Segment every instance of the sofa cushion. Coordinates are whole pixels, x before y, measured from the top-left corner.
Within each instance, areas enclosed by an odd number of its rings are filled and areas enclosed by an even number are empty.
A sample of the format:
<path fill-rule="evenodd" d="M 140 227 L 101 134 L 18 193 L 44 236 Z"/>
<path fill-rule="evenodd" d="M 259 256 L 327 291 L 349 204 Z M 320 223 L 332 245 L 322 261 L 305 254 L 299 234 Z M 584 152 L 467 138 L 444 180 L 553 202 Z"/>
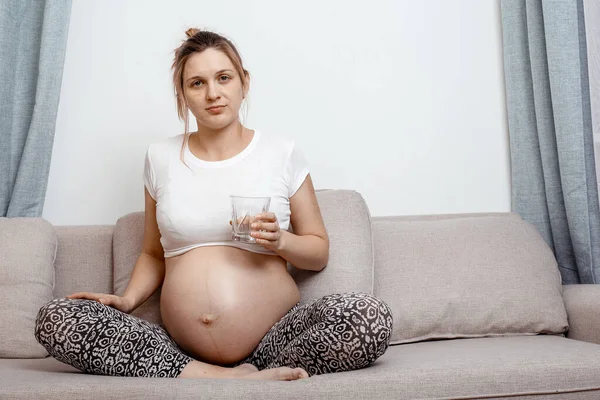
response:
<path fill-rule="evenodd" d="M 113 237 L 114 225 L 82 225 L 80 226 L 55 226 L 55 230 L 58 240 L 58 245 L 55 268 L 56 283 L 54 289 L 54 298 L 61 298 L 76 292 L 82 292 L 113 293 Z"/>
<path fill-rule="evenodd" d="M 327 266 L 321 271 L 317 272 L 294 268 L 288 262 L 288 270 L 298 286 L 301 296 L 300 304 L 304 304 L 312 300 L 332 293 L 357 292 L 373 293 L 373 241 L 371 227 L 371 217 L 366 203 L 363 198 L 358 192 L 350 190 L 338 190 L 322 189 L 315 192 L 330 242 L 329 259 Z"/>
<path fill-rule="evenodd" d="M 117 220 L 113 234 L 113 253 L 114 265 L 113 278 L 114 294 L 121 296 L 125 292 L 135 265 L 142 249 L 144 224 L 144 212 L 135 212 L 125 215 Z M 130 314 L 143 319 L 164 326 L 160 314 L 160 302 L 161 286 L 143 303 Z"/>
<path fill-rule="evenodd" d="M 228 379 L 194 379 L 128 378 L 85 374 L 52 358 L 41 360 L 0 360 L 0 376 L 5 380 L 0 387 L 0 398 L 53 400 L 90 398 L 92 392 L 97 400 L 125 398 L 138 399 L 255 399 L 267 400 L 292 399 L 342 399 L 346 400 L 381 399 L 501 399 L 510 400 L 525 399 L 548 400 L 552 399 L 591 400 L 600 398 L 600 346 L 594 344 L 562 338 L 537 336 L 529 337 L 482 338 L 423 342 L 391 347 L 369 367 L 351 371 L 317 375 L 297 381 L 286 382 Z"/>
<path fill-rule="evenodd" d="M 600 284 L 568 284 L 563 286 L 563 297 L 569 320 L 569 325 L 568 338 L 600 344 Z"/>
<path fill-rule="evenodd" d="M 38 343 L 34 336 L 35 322 L 38 311 L 45 304 L 53 299 L 53 290 L 55 282 L 54 265 L 57 247 L 57 239 L 53 226 L 47 221 L 41 218 L 3 218 L 0 222 L 0 358 L 43 358 L 49 355 L 44 347 Z"/>
<path fill-rule="evenodd" d="M 328 294 L 358 291 L 372 294 L 373 278 L 373 251 L 370 216 L 366 203 L 359 193 L 349 190 L 317 190 L 316 195 L 330 240 L 330 253 L 328 265 L 320 272 L 308 271 L 295 268 L 288 263 L 288 270 L 297 283 L 301 296 L 301 304 Z M 117 221 L 114 232 L 113 248 L 114 254 L 114 290 L 116 295 L 123 295 L 142 247 L 144 216 L 144 212 L 135 212 L 124 216 Z M 160 297 L 161 287 L 131 314 L 162 326 L 160 314 Z"/>
<path fill-rule="evenodd" d="M 448 217 L 377 218 L 373 225 L 375 241 L 375 295 L 390 304 L 394 317 L 394 326 L 391 343 L 398 344 L 433 339 L 508 335 L 563 334 L 568 330 L 567 316 L 562 296 L 562 282 L 553 253 L 535 228 L 514 213 L 500 213 L 495 215 Z"/>

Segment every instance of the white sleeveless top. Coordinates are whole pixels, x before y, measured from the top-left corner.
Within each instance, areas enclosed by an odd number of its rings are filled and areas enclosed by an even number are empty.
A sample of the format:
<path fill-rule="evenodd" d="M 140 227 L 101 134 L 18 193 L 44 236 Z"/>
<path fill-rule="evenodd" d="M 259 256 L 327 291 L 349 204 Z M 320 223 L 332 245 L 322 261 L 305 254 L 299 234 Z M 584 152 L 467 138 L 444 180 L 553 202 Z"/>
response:
<path fill-rule="evenodd" d="M 202 160 L 193 155 L 187 145 L 184 151 L 184 158 L 189 168 L 181 162 L 180 155 L 184 134 L 163 139 L 149 145 L 146 153 L 143 177 L 145 187 L 156 202 L 156 216 L 165 257 L 173 257 L 202 246 L 227 245 L 262 254 L 277 254 L 261 245 L 235 242 L 231 239 L 231 204 L 230 195 L 271 197 L 270 211 L 276 214 L 281 230 L 289 230 L 290 214 L 289 200 L 304 181 L 309 172 L 307 161 L 293 141 L 262 133 L 254 129 L 254 135 L 250 143 L 242 152 L 231 158 L 214 162 Z"/>

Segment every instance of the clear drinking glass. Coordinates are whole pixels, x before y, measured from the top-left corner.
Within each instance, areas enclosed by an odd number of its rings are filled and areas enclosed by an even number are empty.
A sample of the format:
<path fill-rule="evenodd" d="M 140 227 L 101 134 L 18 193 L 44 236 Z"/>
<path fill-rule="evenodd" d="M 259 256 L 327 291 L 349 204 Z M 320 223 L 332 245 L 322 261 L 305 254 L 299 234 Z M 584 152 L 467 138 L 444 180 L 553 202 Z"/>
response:
<path fill-rule="evenodd" d="M 237 196 L 231 195 L 232 211 L 232 240 L 234 241 L 248 243 L 256 243 L 255 238 L 250 236 L 251 230 L 250 226 L 255 220 L 255 216 L 263 212 L 269 211 L 271 199 L 270 197 L 259 197 Z"/>

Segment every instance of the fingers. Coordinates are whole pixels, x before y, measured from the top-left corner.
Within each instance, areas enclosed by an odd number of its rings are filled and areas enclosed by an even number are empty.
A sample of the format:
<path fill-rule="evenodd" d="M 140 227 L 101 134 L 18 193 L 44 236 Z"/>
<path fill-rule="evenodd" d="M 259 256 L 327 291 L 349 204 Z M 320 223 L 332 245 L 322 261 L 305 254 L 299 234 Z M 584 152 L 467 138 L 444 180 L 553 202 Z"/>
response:
<path fill-rule="evenodd" d="M 69 298 L 88 298 L 92 296 L 97 296 L 97 294 L 88 292 L 76 292 L 66 297 Z"/>
<path fill-rule="evenodd" d="M 86 299 L 98 301 L 104 304 L 105 304 L 104 297 L 105 295 L 99 293 L 85 292 L 77 292 L 67 296 L 66 297 L 66 298 L 71 299 Z"/>
<path fill-rule="evenodd" d="M 277 219 L 276 215 L 272 212 L 265 212 L 263 213 L 258 214 L 255 216 L 256 220 L 257 220 L 269 222 L 273 222 L 277 221 Z"/>
<path fill-rule="evenodd" d="M 252 230 L 263 231 L 275 232 L 279 230 L 279 227 L 277 222 L 255 222 L 250 225 Z"/>
<path fill-rule="evenodd" d="M 261 239 L 269 241 L 277 241 L 279 238 L 279 233 L 277 232 L 256 231 L 253 231 L 252 233 L 251 231 L 251 236 L 257 239 Z"/>
<path fill-rule="evenodd" d="M 272 212 L 261 213 L 253 216 L 248 215 L 237 217 L 237 224 L 239 225 L 243 223 L 248 223 L 252 224 L 252 223 L 261 221 L 266 222 L 276 223 L 277 219 L 276 215 Z M 232 220 L 229 220 L 229 224 L 232 225 Z"/>

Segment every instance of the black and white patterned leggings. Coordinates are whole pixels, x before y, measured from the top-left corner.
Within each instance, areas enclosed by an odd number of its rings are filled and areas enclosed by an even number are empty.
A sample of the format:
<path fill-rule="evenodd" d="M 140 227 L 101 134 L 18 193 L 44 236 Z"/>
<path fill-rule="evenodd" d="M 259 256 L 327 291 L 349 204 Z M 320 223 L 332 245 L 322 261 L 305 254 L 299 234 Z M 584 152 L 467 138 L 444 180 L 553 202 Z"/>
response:
<path fill-rule="evenodd" d="M 188 363 L 195 360 L 179 346 L 162 326 L 122 312 L 93 300 L 60 298 L 53 300 L 41 307 L 36 318 L 35 337 L 54 358 L 87 373 L 118 376 L 149 377 L 177 377 Z M 394 318 L 388 305 L 374 296 L 360 292 L 327 295 L 303 305 L 296 304 L 277 322 L 273 325 L 250 355 L 231 367 L 250 362 L 260 370 L 278 367 L 302 368 L 312 375 L 360 369 L 369 366 L 388 349 Z"/>

